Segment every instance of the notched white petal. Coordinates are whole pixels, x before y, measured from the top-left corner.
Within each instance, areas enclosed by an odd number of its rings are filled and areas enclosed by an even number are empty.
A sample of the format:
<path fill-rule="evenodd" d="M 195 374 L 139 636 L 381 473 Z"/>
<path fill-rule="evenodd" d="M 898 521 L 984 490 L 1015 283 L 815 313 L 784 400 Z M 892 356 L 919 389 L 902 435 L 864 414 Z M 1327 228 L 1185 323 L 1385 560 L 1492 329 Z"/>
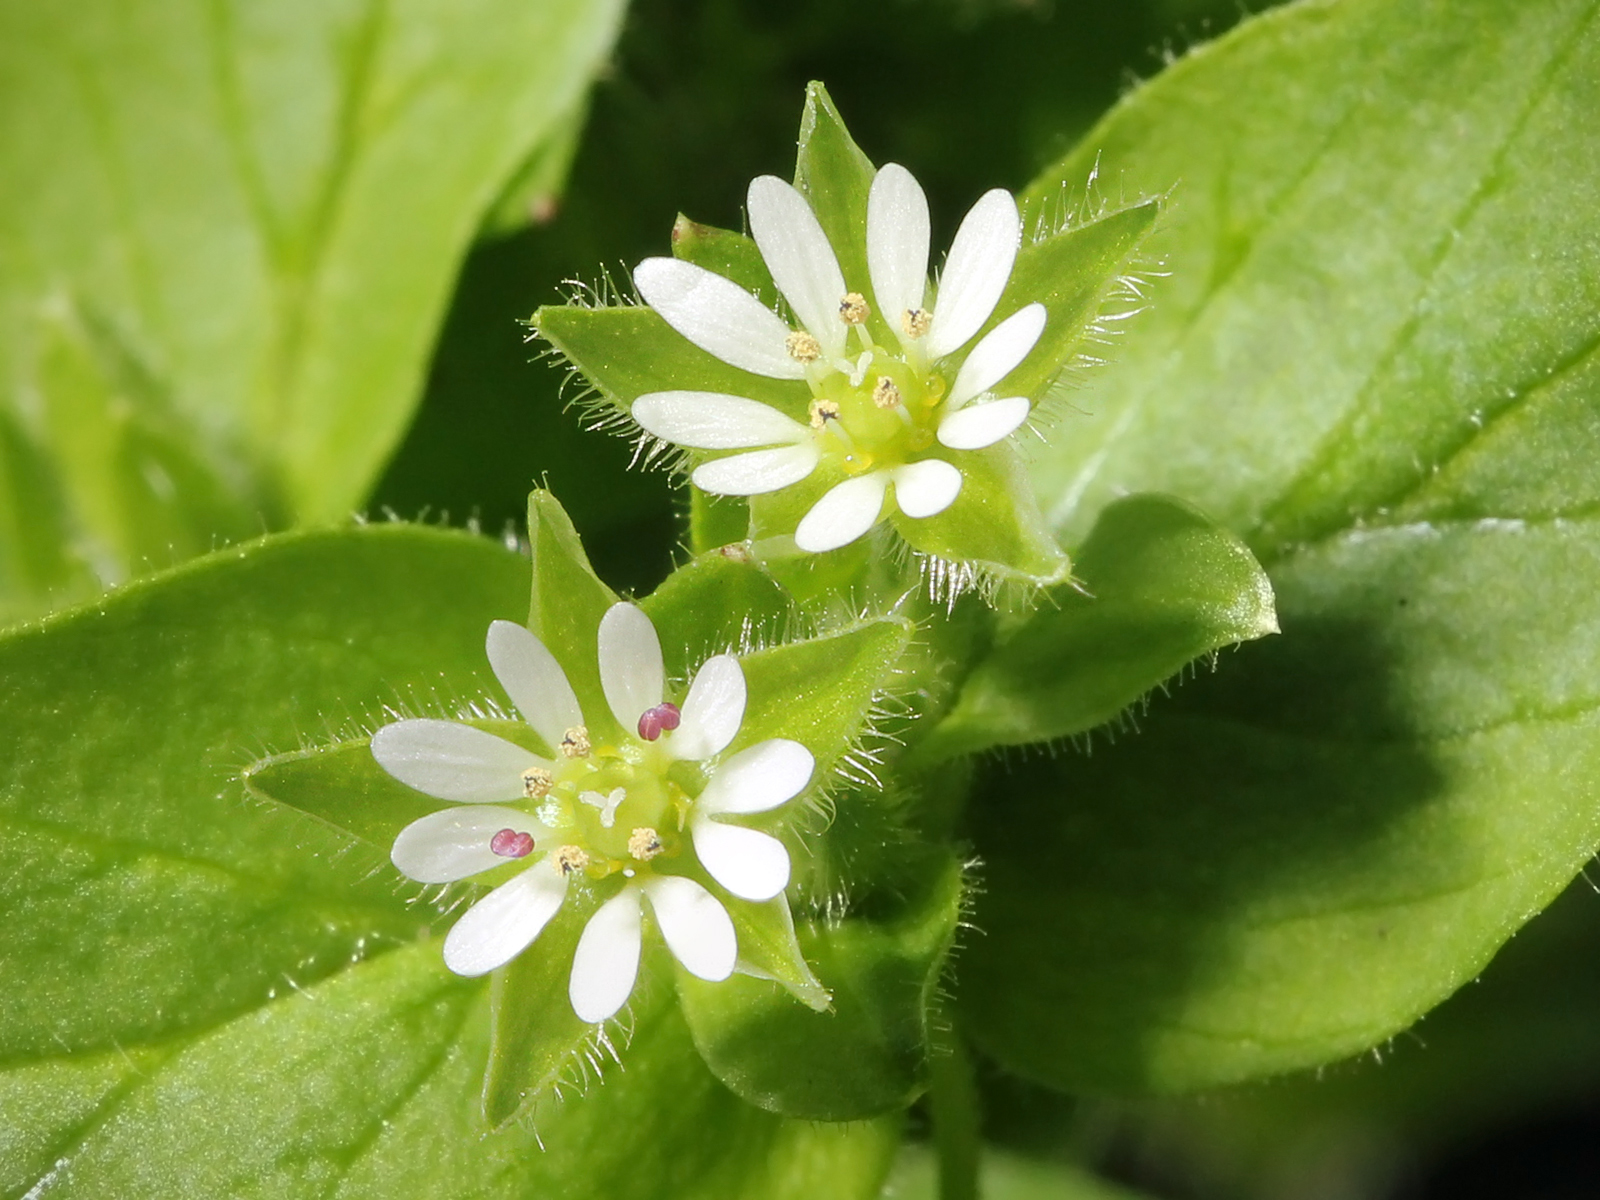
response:
<path fill-rule="evenodd" d="M 871 529 L 880 516 L 889 477 L 883 470 L 843 481 L 824 494 L 800 521 L 795 533 L 796 545 L 808 552 L 822 552 L 848 545 Z"/>
<path fill-rule="evenodd" d="M 931 359 L 939 358 L 963 346 L 986 322 L 999 300 L 1009 278 L 1021 240 L 1021 220 L 1013 197 L 1003 189 L 993 189 L 980 198 L 964 219 L 955 237 L 939 285 L 932 322 L 926 341 L 926 351 Z"/>
<path fill-rule="evenodd" d="M 737 938 L 734 925 L 726 909 L 710 892 L 693 880 L 676 876 L 659 876 L 650 879 L 643 885 L 666 943 L 677 960 L 691 973 L 710 982 L 719 982 L 731 976 L 737 957 Z"/>
<path fill-rule="evenodd" d="M 741 751 L 723 762 L 697 800 L 696 811 L 706 816 L 724 813 L 746 814 L 767 811 L 784 803 L 802 791 L 810 781 L 815 765 L 812 753 L 798 742 L 780 738 L 766 740 Z"/>
<path fill-rule="evenodd" d="M 790 873 L 790 861 L 786 848 L 775 838 L 762 832 L 728 824 L 703 816 L 692 824 L 691 830 L 695 851 L 700 861 L 715 880 L 733 895 L 745 900 L 766 901 L 781 893 L 787 885 Z"/>
<path fill-rule="evenodd" d="M 747 700 L 746 682 L 739 661 L 730 655 L 718 655 L 707 660 L 696 674 L 682 707 L 679 728 L 669 736 L 669 748 L 674 757 L 694 761 L 705 759 L 719 753 L 733 740 L 742 722 Z"/>
<path fill-rule="evenodd" d="M 819 461 L 819 453 L 811 441 L 800 444 L 734 455 L 704 463 L 695 469 L 691 477 L 694 485 L 711 494 L 744 496 L 769 493 L 791 485 L 809 476 Z"/>
<path fill-rule="evenodd" d="M 444 942 L 443 955 L 447 968 L 462 976 L 479 976 L 504 965 L 531 944 L 560 908 L 567 890 L 567 877 L 541 861 L 497 888 L 471 908 L 451 930 Z"/>
<path fill-rule="evenodd" d="M 1046 310 L 1043 304 L 1033 303 L 1006 318 L 980 340 L 963 363 L 957 375 L 946 403 L 949 410 L 958 409 L 973 398 L 993 388 L 1023 361 L 1036 344 L 1045 326 Z"/>
<path fill-rule="evenodd" d="M 785 345 L 791 329 L 757 298 L 729 279 L 682 260 L 660 257 L 646 259 L 634 270 L 634 281 L 643 299 L 678 333 L 724 362 L 759 375 L 782 379 L 803 379 L 804 367 L 790 356 Z"/>
<path fill-rule="evenodd" d="M 575 1012 L 582 1021 L 596 1023 L 608 1019 L 621 1009 L 632 990 L 637 976 L 641 944 L 641 909 L 639 888 L 628 886 L 597 910 L 586 925 L 576 949 L 569 985 L 569 996 Z"/>
<path fill-rule="evenodd" d="M 385 771 L 405 784 L 440 799 L 465 803 L 490 803 L 515 800 L 524 796 L 523 772 L 533 766 L 549 766 L 547 762 L 527 750 L 494 735 L 457 722 L 432 719 L 407 719 L 381 727 L 370 742 L 374 758 Z"/>
<path fill-rule="evenodd" d="M 809 429 L 770 406 L 751 399 L 719 393 L 692 391 L 672 391 L 644 394 L 632 403 L 631 415 L 649 433 L 668 442 L 693 449 L 722 450 L 804 442 L 810 435 Z"/>
<path fill-rule="evenodd" d="M 837 357 L 844 348 L 846 328 L 838 312 L 847 289 L 833 249 L 806 199 L 789 184 L 771 175 L 754 178 L 746 196 L 751 233 L 777 285 L 804 326 L 820 342 L 827 358 Z"/>
<path fill-rule="evenodd" d="M 486 651 L 492 670 L 522 716 L 540 734 L 553 753 L 566 729 L 584 723 L 578 701 L 560 665 L 548 649 L 525 626 L 497 619 L 490 626 L 486 641 Z"/>
<path fill-rule="evenodd" d="M 430 813 L 407 826 L 398 834 L 391 850 L 391 861 L 404 875 L 419 882 L 436 884 L 458 881 L 506 863 L 509 859 L 491 850 L 491 839 L 503 828 L 531 835 L 537 844 L 551 836 L 549 829 L 529 814 L 513 808 L 490 805 L 469 805 Z"/>
<path fill-rule="evenodd" d="M 977 450 L 995 444 L 1016 430 L 1026 419 L 1031 408 L 1029 400 L 1024 397 L 1009 397 L 982 404 L 965 407 L 945 418 L 938 427 L 937 436 L 940 443 L 952 449 L 963 450 Z"/>
<path fill-rule="evenodd" d="M 598 632 L 598 655 L 601 683 L 608 705 L 625 731 L 634 731 L 643 712 L 662 703 L 665 682 L 663 659 L 658 636 L 650 619 L 641 609 L 627 602 L 620 602 L 609 608 L 602 618 Z"/>
<path fill-rule="evenodd" d="M 901 511 L 911 518 L 922 518 L 934 515 L 947 509 L 961 490 L 963 478 L 959 469 L 942 459 L 927 459 L 893 469 L 896 501 Z"/>
<path fill-rule="evenodd" d="M 879 169 L 869 190 L 866 233 L 868 266 L 875 298 L 885 319 L 903 342 L 910 340 L 901 328 L 901 316 L 908 310 L 921 310 L 926 287 L 930 238 L 929 210 L 924 192 L 908 170 L 892 162 Z"/>

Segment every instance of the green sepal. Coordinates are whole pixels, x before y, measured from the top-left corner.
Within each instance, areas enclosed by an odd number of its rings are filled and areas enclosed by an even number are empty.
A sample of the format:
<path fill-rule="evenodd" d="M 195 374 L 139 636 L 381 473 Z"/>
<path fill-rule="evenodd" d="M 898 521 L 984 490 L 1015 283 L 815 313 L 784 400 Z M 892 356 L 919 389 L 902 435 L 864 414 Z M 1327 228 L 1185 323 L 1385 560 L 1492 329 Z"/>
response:
<path fill-rule="evenodd" d="M 787 592 L 761 565 L 745 556 L 732 557 L 715 550 L 696 557 L 675 570 L 650 596 L 638 602 L 660 633 L 667 676 L 683 679 L 708 656 L 776 642 L 788 632 L 793 606 Z"/>
<path fill-rule="evenodd" d="M 572 1070 L 577 1057 L 594 1039 L 595 1027 L 578 1017 L 569 998 L 569 982 L 578 941 L 599 901 L 590 888 L 572 886 L 561 909 L 529 947 L 490 977 L 490 1048 L 482 1095 L 484 1116 L 491 1127 L 502 1128 L 563 1081 L 582 1074 Z"/>
<path fill-rule="evenodd" d="M 858 740 L 870 719 L 874 700 L 892 681 L 899 657 L 909 643 L 914 627 L 904 618 L 884 616 L 831 635 L 773 646 L 741 658 L 749 695 L 743 724 L 729 752 L 775 737 L 790 738 L 806 746 L 817 760 L 813 784 Z"/>
<path fill-rule="evenodd" d="M 779 303 L 779 294 L 770 272 L 754 240 L 746 235 L 695 222 L 680 213 L 670 234 L 673 256 L 728 278 L 755 294 L 770 308 Z"/>
<path fill-rule="evenodd" d="M 737 932 L 740 974 L 776 981 L 805 1006 L 816 1011 L 826 1011 L 833 998 L 810 968 L 800 947 L 789 901 L 783 894 L 761 904 L 737 901 L 726 905 Z"/>
<path fill-rule="evenodd" d="M 866 253 L 867 203 L 876 168 L 852 139 L 824 84 L 812 81 L 807 88 L 798 141 L 795 187 L 807 198 L 836 255 L 848 289 L 872 296 Z M 875 302 L 867 325 L 876 341 L 884 345 L 897 344 Z"/>
<path fill-rule="evenodd" d="M 946 855 L 934 861 L 913 897 L 878 919 L 850 917 L 838 922 L 804 922 L 798 929 L 799 946 L 833 993 L 833 1005 L 826 1012 L 807 1007 L 773 981 L 740 976 L 712 985 L 678 970 L 678 992 L 697 1048 L 713 1073 L 738 1095 L 757 1107 L 795 1117 L 834 1121 L 856 1120 L 905 1107 L 924 1090 L 931 1004 L 962 913 L 963 885 L 960 864 Z"/>
<path fill-rule="evenodd" d="M 697 488 L 690 488 L 689 529 L 690 548 L 696 554 L 702 554 L 722 547 L 746 543 L 750 532 L 750 511 L 748 502 L 743 497 L 710 495 Z"/>
<path fill-rule="evenodd" d="M 1021 745 L 1068 737 L 1106 723 L 1192 661 L 1224 647 L 1277 632 L 1273 590 L 1265 572 L 1240 539 L 1183 502 L 1154 494 L 1118 500 L 1105 510 L 1081 550 L 1076 568 L 1083 585 L 1059 585 L 1034 611 L 1002 627 L 993 648 L 968 677 L 951 712 L 915 750 L 920 762 L 1003 745 Z"/>
<path fill-rule="evenodd" d="M 561 666 L 577 696 L 586 724 L 593 729 L 614 730 L 616 725 L 599 678 L 597 632 L 602 616 L 619 599 L 594 573 L 571 519 L 551 492 L 536 489 L 529 495 L 528 532 L 532 563 L 532 582 L 528 628 L 544 643 Z"/>
<path fill-rule="evenodd" d="M 1071 571 L 1070 560 L 1057 544 L 1039 507 L 1019 452 L 1007 442 L 976 451 L 948 451 L 943 455 L 962 471 L 963 485 L 954 502 L 944 511 L 925 518 L 909 518 L 896 509 L 889 520 L 912 549 L 942 559 L 973 565 L 989 577 L 1041 587 L 1065 580 Z"/>
<path fill-rule="evenodd" d="M 1006 288 L 984 332 L 1029 303 L 1042 302 L 1048 314 L 1042 336 L 1023 362 L 996 386 L 996 395 L 1021 395 L 1039 401 L 1063 369 L 1067 368 L 1081 349 L 1085 332 L 1102 309 L 1109 293 L 1155 224 L 1162 202 L 1152 198 L 1022 246 Z"/>
<path fill-rule="evenodd" d="M 766 378 L 724 363 L 673 330 L 659 314 L 645 306 L 629 304 L 606 307 L 544 306 L 532 316 L 530 326 L 582 374 L 608 408 L 627 415 L 634 400 L 644 394 L 667 390 L 696 390 L 736 395 L 770 404 L 798 420 L 805 421 L 811 394 L 804 382 Z"/>

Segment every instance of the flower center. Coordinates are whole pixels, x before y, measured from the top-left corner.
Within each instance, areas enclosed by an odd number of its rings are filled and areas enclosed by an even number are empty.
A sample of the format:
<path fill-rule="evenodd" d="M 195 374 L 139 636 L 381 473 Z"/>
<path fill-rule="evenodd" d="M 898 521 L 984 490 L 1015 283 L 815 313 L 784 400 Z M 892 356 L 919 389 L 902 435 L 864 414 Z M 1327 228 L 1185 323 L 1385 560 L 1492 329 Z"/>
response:
<path fill-rule="evenodd" d="M 837 371 L 820 378 L 813 386 L 816 396 L 810 407 L 811 423 L 819 450 L 839 462 L 846 472 L 855 474 L 911 461 L 934 446 L 938 408 L 945 392 L 944 380 L 936 374 L 921 374 L 899 358 L 880 348 L 873 350 L 858 382 Z"/>

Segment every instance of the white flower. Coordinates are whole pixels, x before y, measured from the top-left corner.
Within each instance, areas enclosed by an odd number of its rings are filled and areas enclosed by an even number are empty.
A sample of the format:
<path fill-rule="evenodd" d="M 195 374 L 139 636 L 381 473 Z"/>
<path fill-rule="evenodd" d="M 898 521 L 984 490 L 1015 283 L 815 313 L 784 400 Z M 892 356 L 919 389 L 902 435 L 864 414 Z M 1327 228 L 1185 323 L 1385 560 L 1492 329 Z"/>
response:
<path fill-rule="evenodd" d="M 1013 196 L 999 188 L 984 194 L 967 214 L 953 242 L 932 308 L 928 306 L 929 215 L 923 190 L 906 169 L 891 163 L 878 170 L 868 194 L 866 249 L 872 295 L 897 344 L 890 349 L 872 340 L 867 299 L 846 282 L 833 249 L 804 196 L 772 175 L 753 180 L 746 200 L 751 231 L 776 284 L 803 327 L 796 331 L 737 283 L 700 267 L 671 258 L 647 258 L 633 273 L 640 295 L 680 334 L 732 366 L 775 379 L 805 381 L 812 391 L 809 426 L 768 405 L 739 395 L 669 390 L 639 396 L 630 411 L 650 435 L 695 451 L 746 451 L 701 463 L 691 475 L 697 487 L 714 494 L 753 495 L 780 490 L 809 476 L 828 457 L 849 476 L 822 496 L 798 524 L 795 541 L 805 551 L 831 550 L 859 538 L 879 520 L 891 485 L 895 503 L 910 518 L 932 517 L 954 502 L 963 485 L 962 472 L 944 451 L 972 451 L 995 444 L 1019 428 L 1031 409 L 1027 396 L 996 397 L 991 390 L 1026 358 L 1044 330 L 1046 308 L 1035 302 L 1008 316 L 978 342 L 949 380 L 941 361 L 964 347 L 990 318 L 1007 284 L 1021 241 L 1021 222 Z"/>
<path fill-rule="evenodd" d="M 481 975 L 505 964 L 531 944 L 560 909 L 575 878 L 603 893 L 622 883 L 588 920 L 577 947 L 568 991 L 575 1011 L 584 1021 L 599 1022 L 618 1012 L 632 990 L 640 957 L 643 902 L 648 900 L 663 938 L 682 966 L 701 978 L 720 982 L 733 972 L 738 952 L 734 925 L 723 903 L 692 876 L 696 860 L 734 898 L 763 902 L 781 894 L 790 876 L 789 854 L 777 838 L 720 819 L 772 810 L 805 789 L 815 764 L 807 748 L 786 738 L 765 740 L 718 761 L 740 730 L 746 705 L 745 679 L 737 659 L 721 654 L 703 663 L 680 707 L 665 701 L 664 663 L 656 631 L 642 609 L 620 602 L 607 611 L 598 630 L 599 671 L 607 705 L 625 732 L 615 745 L 592 740 L 573 689 L 547 647 L 520 625 L 496 620 L 486 637 L 490 666 L 522 716 L 554 754 L 546 758 L 473 726 L 445 720 L 405 719 L 378 730 L 371 751 L 384 770 L 413 788 L 460 805 L 422 817 L 398 834 L 390 857 L 403 874 L 427 884 L 457 881 L 523 858 L 529 865 L 476 903 L 453 927 L 444 942 L 444 962 L 459 975 Z"/>

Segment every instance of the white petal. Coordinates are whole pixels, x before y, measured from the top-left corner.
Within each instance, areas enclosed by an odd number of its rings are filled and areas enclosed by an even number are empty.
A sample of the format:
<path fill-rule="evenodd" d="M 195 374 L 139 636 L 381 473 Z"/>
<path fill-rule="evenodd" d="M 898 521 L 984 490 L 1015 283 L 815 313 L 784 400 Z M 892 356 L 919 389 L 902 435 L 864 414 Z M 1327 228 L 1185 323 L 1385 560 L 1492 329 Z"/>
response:
<path fill-rule="evenodd" d="M 662 257 L 646 259 L 634 270 L 634 280 L 644 301 L 685 338 L 723 361 L 756 374 L 781 379 L 803 379 L 805 368 L 788 354 L 786 342 L 791 330 L 781 319 L 753 295 L 729 279 L 682 260 Z"/>
<path fill-rule="evenodd" d="M 930 237 L 929 211 L 924 191 L 908 170 L 891 162 L 878 170 L 869 191 L 867 211 L 867 258 L 875 299 L 885 320 L 902 340 L 901 314 L 922 307 L 926 287 Z"/>
<path fill-rule="evenodd" d="M 1029 400 L 1024 397 L 1011 397 L 964 408 L 944 418 L 937 429 L 937 437 L 940 443 L 950 448 L 960 450 L 976 450 L 992 445 L 1016 430 L 1026 418 L 1031 408 Z"/>
<path fill-rule="evenodd" d="M 718 655 L 707 660 L 696 674 L 682 707 L 680 726 L 670 736 L 669 747 L 674 757 L 694 761 L 705 759 L 721 752 L 732 740 L 739 730 L 746 706 L 747 692 L 743 671 L 737 659 L 729 655 Z"/>
<path fill-rule="evenodd" d="M 795 541 L 800 548 L 809 552 L 820 552 L 844 546 L 866 533 L 878 521 L 889 476 L 885 471 L 875 471 L 838 484 L 821 497 L 799 523 L 795 533 Z"/>
<path fill-rule="evenodd" d="M 584 723 L 578 701 L 561 667 L 547 648 L 525 626 L 498 619 L 491 624 L 487 637 L 486 649 L 491 668 L 521 714 L 553 751 L 558 745 L 566 729 Z"/>
<path fill-rule="evenodd" d="M 489 803 L 519 799 L 525 794 L 522 773 L 532 766 L 548 766 L 546 760 L 510 742 L 473 727 L 450 721 L 427 719 L 407 719 L 380 728 L 371 741 L 372 754 L 380 766 L 399 781 L 439 799 L 469 803 Z"/>
<path fill-rule="evenodd" d="M 927 459 L 892 470 L 897 504 L 902 512 L 913 518 L 924 518 L 944 511 L 955 499 L 961 489 L 963 478 L 959 469 L 944 460 Z"/>
<path fill-rule="evenodd" d="M 696 812 L 707 816 L 722 813 L 748 814 L 770 810 L 797 795 L 809 782 L 814 769 L 814 759 L 810 751 L 798 742 L 782 738 L 766 740 L 739 752 L 719 767 L 696 802 Z"/>
<path fill-rule="evenodd" d="M 693 484 L 702 490 L 716 495 L 755 495 L 779 490 L 807 477 L 815 468 L 819 458 L 818 450 L 809 442 L 735 455 L 702 464 L 692 474 Z"/>
<path fill-rule="evenodd" d="M 980 198 L 964 219 L 953 242 L 940 282 L 930 329 L 926 339 L 926 351 L 930 359 L 938 359 L 965 344 L 989 318 L 1008 281 L 1021 240 L 1021 220 L 1013 197 L 1003 189 L 993 189 Z"/>
<path fill-rule="evenodd" d="M 641 945 L 641 909 L 639 888 L 630 885 L 598 909 L 585 927 L 576 949 L 569 987 L 569 996 L 575 1012 L 583 1022 L 600 1022 L 614 1015 L 625 1003 L 636 981 Z"/>
<path fill-rule="evenodd" d="M 664 665 L 658 636 L 648 616 L 640 609 L 628 602 L 613 604 L 603 616 L 598 631 L 598 658 L 602 686 L 608 705 L 625 731 L 634 732 L 641 714 L 662 702 L 664 691 Z"/>
<path fill-rule="evenodd" d="M 718 393 L 687 391 L 648 393 L 635 400 L 630 410 L 635 420 L 648 432 L 670 443 L 696 449 L 737 449 L 803 441 L 809 437 L 809 429 L 770 406 L 754 400 Z"/>
<path fill-rule="evenodd" d="M 950 410 L 958 409 L 974 397 L 992 388 L 1025 359 L 1040 337 L 1045 326 L 1046 310 L 1041 303 L 1033 303 L 1006 318 L 981 339 L 962 364 L 946 403 Z"/>
<path fill-rule="evenodd" d="M 731 918 L 722 904 L 700 884 L 688 878 L 675 876 L 656 876 L 643 883 L 665 942 L 679 962 L 693 975 L 712 982 L 722 981 L 731 975 L 737 958 L 737 937 Z"/>
<path fill-rule="evenodd" d="M 422 883 L 453 882 L 507 863 L 508 859 L 494 853 L 489 844 L 496 833 L 507 828 L 532 835 L 536 841 L 549 837 L 551 832 L 530 814 L 516 809 L 490 805 L 472 805 L 430 813 L 402 829 L 391 848 L 391 861 L 405 876 Z"/>
<path fill-rule="evenodd" d="M 777 839 L 759 831 L 726 824 L 702 817 L 691 825 L 692 838 L 698 858 L 715 880 L 736 897 L 754 901 L 765 901 L 781 893 L 787 885 L 790 872 L 790 861 L 786 848 Z"/>
<path fill-rule="evenodd" d="M 806 199 L 788 183 L 771 175 L 754 178 L 747 192 L 747 206 L 751 232 L 777 285 L 804 326 L 820 341 L 828 358 L 837 357 L 843 350 L 847 328 L 839 316 L 840 304 L 847 291 L 834 251 Z"/>
<path fill-rule="evenodd" d="M 567 876 L 541 861 L 489 893 L 459 920 L 444 940 L 443 957 L 448 968 L 459 975 L 480 976 L 505 964 L 530 945 L 561 907 L 567 888 Z"/>

